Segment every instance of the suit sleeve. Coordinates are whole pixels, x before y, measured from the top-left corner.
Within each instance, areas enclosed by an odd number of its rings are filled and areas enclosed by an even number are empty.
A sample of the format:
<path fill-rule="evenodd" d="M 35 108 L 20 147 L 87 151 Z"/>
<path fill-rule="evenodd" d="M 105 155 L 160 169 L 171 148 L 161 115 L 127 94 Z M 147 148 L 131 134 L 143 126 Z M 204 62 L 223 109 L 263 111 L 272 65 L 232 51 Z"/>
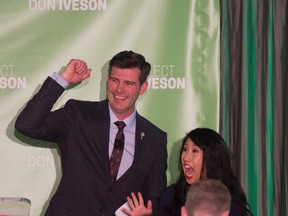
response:
<path fill-rule="evenodd" d="M 166 175 L 167 167 L 167 134 L 164 132 L 162 132 L 157 140 L 156 138 L 154 144 L 159 146 L 158 150 L 156 154 L 155 166 L 153 168 L 150 174 L 147 184 L 148 195 L 147 199 L 152 201 L 153 205 L 153 209 L 157 209 L 159 206 L 159 198 L 162 191 L 166 188 L 167 184 L 167 179 Z"/>
<path fill-rule="evenodd" d="M 54 104 L 64 91 L 64 88 L 55 81 L 52 78 L 48 77 L 39 91 L 39 92 L 34 95 L 32 99 L 28 102 L 26 106 L 20 113 L 16 120 L 15 127 L 18 131 L 25 135 L 33 138 L 45 140 L 55 142 L 62 138 L 69 130 L 69 127 L 71 124 L 72 119 L 69 117 L 73 116 L 73 110 L 71 106 L 54 111 L 51 110 Z"/>

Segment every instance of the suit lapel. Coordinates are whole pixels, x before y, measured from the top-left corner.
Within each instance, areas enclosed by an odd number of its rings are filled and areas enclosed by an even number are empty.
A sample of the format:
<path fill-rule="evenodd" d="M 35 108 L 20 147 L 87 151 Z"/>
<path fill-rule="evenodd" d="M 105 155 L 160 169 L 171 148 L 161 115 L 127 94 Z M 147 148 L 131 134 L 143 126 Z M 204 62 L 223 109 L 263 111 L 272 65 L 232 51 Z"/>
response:
<path fill-rule="evenodd" d="M 110 177 L 109 158 L 109 136 L 110 122 L 110 118 L 108 106 L 108 101 L 106 100 L 102 102 L 101 101 L 97 110 L 97 116 L 95 119 L 97 129 L 100 133 L 99 134 L 99 143 L 95 143 L 98 145 L 100 145 L 100 149 L 102 153 L 103 151 L 103 164 L 105 167 L 105 169 L 103 170 L 108 171 L 104 174 Z"/>
<path fill-rule="evenodd" d="M 145 135 L 146 135 L 148 131 L 147 130 L 147 126 L 144 125 L 142 119 L 142 118 L 137 112 L 136 117 L 136 123 L 135 140 L 135 149 L 134 158 L 132 166 L 136 165 L 140 163 L 141 163 L 141 158 L 143 157 L 140 157 L 143 152 L 143 150 L 145 146 Z"/>

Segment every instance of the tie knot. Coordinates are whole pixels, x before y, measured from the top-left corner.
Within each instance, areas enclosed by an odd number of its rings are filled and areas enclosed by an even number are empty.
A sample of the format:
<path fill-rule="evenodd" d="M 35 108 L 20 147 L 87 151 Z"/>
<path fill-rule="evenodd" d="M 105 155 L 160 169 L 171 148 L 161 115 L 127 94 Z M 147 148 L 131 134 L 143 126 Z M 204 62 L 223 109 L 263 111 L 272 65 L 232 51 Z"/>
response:
<path fill-rule="evenodd" d="M 121 129 L 122 130 L 126 125 L 124 121 L 116 121 L 115 124 L 118 128 L 119 129 Z"/>

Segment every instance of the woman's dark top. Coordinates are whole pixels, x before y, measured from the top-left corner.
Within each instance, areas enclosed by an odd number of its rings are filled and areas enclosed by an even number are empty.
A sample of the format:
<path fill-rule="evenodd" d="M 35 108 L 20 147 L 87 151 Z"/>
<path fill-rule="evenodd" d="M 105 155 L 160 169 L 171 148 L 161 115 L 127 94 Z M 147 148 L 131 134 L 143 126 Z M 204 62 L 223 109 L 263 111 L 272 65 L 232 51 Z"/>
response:
<path fill-rule="evenodd" d="M 178 206 L 175 201 L 175 184 L 173 184 L 169 186 L 162 192 L 160 199 L 160 204 L 159 202 L 160 210 L 154 215 L 165 216 L 163 215 L 170 216 L 176 216 L 181 215 L 181 206 Z"/>

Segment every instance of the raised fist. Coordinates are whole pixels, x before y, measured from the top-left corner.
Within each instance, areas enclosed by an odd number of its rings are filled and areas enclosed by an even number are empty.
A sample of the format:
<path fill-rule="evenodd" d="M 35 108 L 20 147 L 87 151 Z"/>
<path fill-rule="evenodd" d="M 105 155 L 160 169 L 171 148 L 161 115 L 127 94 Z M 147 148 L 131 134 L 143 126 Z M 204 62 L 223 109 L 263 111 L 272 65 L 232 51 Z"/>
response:
<path fill-rule="evenodd" d="M 63 79 L 64 79 L 69 83 L 76 83 L 81 81 L 84 80 L 89 77 L 92 70 L 93 69 L 88 68 L 86 62 L 82 60 L 76 59 L 71 59 L 69 63 L 67 65 L 65 69 L 60 75 Z"/>

